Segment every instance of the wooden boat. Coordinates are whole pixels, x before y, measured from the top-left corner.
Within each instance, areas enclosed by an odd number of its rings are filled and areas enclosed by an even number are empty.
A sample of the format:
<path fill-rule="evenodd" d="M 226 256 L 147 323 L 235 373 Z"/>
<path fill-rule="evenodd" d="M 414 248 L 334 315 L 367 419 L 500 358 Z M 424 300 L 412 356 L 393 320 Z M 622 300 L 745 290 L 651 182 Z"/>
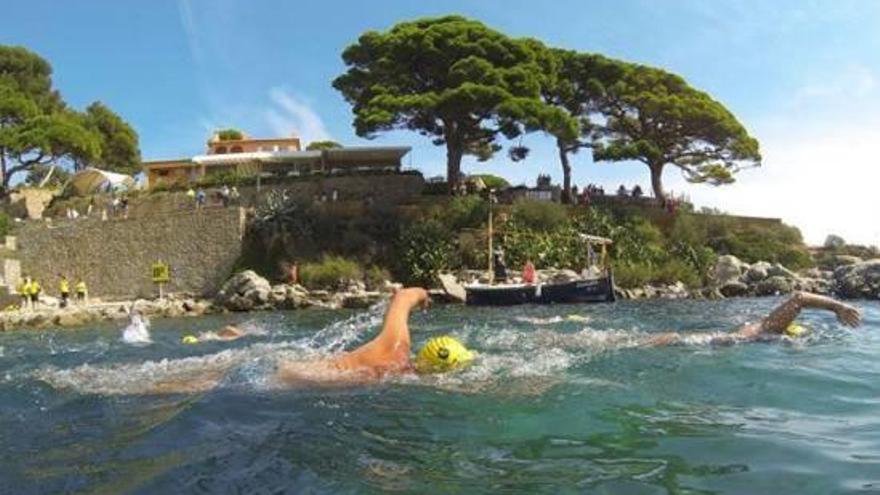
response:
<path fill-rule="evenodd" d="M 494 280 L 492 237 L 492 200 L 490 195 L 490 202 L 488 228 L 489 276 L 490 284 L 470 284 L 461 286 L 450 276 L 441 276 L 440 279 L 447 294 L 470 305 L 483 306 L 495 306 L 528 304 L 615 302 L 614 283 L 607 247 L 612 243 L 611 239 L 583 234 L 580 235 L 589 253 L 590 265 L 581 273 L 588 274 L 577 278 L 562 281 L 531 284 L 519 283 L 509 283 L 495 284 L 490 282 Z M 600 255 L 597 263 L 594 245 L 600 246 Z"/>
<path fill-rule="evenodd" d="M 578 279 L 566 282 L 537 284 L 533 285 L 525 284 L 510 284 L 496 285 L 484 284 L 464 285 L 466 296 L 465 301 L 467 305 L 486 306 L 495 306 L 525 304 L 583 303 L 602 302 L 614 302 L 613 277 L 610 276 Z"/>

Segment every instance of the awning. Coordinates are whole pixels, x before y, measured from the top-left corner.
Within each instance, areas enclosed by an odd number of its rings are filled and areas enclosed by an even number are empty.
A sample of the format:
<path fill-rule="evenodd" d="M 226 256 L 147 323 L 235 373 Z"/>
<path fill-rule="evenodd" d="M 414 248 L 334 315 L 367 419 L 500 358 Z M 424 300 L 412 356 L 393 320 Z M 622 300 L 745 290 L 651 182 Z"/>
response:
<path fill-rule="evenodd" d="M 70 180 L 69 185 L 77 195 L 85 196 L 103 190 L 132 189 L 136 187 L 136 182 L 133 177 L 123 174 L 111 172 L 90 167 L 76 173 Z"/>

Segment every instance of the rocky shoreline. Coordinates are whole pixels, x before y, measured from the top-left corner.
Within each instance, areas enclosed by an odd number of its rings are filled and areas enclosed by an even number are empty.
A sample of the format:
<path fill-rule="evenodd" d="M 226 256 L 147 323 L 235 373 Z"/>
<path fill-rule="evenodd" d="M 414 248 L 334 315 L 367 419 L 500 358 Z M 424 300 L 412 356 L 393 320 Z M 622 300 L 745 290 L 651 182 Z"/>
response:
<path fill-rule="evenodd" d="M 0 331 L 27 328 L 75 327 L 105 321 L 126 320 L 132 306 L 149 318 L 194 317 L 215 313 L 300 309 L 312 307 L 331 309 L 366 308 L 387 297 L 397 285 L 386 282 L 379 289 L 369 290 L 361 283 L 353 282 L 338 291 L 310 290 L 295 284 L 273 284 L 253 271 L 247 270 L 232 276 L 212 300 L 171 294 L 163 299 L 103 302 L 59 308 L 56 300 L 48 298 L 45 307 L 36 310 L 0 312 Z M 832 270 L 811 269 L 797 274 L 779 264 L 763 262 L 748 264 L 732 256 L 720 256 L 708 272 L 708 287 L 691 290 L 680 282 L 663 286 L 647 286 L 636 288 L 616 288 L 619 299 L 720 299 L 732 297 L 754 297 L 782 295 L 800 290 L 850 299 L 880 299 L 880 260 L 845 259 Z M 578 276 L 572 270 L 543 270 L 538 272 L 540 281 L 559 281 Z M 479 275 L 470 272 L 460 274 L 460 280 Z"/>

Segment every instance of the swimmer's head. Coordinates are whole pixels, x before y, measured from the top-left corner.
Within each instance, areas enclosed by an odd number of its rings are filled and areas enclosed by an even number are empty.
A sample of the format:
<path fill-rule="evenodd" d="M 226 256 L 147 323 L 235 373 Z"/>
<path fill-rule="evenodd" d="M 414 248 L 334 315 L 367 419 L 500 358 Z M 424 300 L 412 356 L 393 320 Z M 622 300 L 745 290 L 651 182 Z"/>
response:
<path fill-rule="evenodd" d="M 474 353 L 468 350 L 462 343 L 450 336 L 442 336 L 430 339 L 422 348 L 417 355 L 415 361 L 416 370 L 422 373 L 429 373 L 444 372 L 463 367 L 472 361 L 475 357 Z"/>
<path fill-rule="evenodd" d="M 795 323 L 792 323 L 785 328 L 784 335 L 794 338 L 800 337 L 806 335 L 809 331 L 808 329 L 802 326 Z"/>
<path fill-rule="evenodd" d="M 185 344 L 197 344 L 199 343 L 199 339 L 195 336 L 191 335 L 185 335 L 182 339 L 182 343 Z"/>

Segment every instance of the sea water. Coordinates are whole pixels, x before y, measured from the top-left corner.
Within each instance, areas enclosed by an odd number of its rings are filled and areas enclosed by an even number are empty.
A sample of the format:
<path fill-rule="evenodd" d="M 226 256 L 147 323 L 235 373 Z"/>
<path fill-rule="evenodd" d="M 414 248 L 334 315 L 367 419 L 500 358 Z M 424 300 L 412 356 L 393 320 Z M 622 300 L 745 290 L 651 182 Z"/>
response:
<path fill-rule="evenodd" d="M 859 330 L 844 329 L 831 314 L 807 310 L 799 320 L 813 332 L 798 341 L 710 346 L 699 335 L 760 319 L 779 299 L 740 299 L 723 301 L 620 302 L 616 304 L 502 308 L 435 307 L 412 318 L 414 348 L 437 334 L 452 333 L 480 354 L 473 366 L 456 374 L 426 377 L 400 377 L 369 386 L 282 389 L 272 386 L 271 372 L 278 359 L 302 360 L 331 355 L 369 340 L 381 324 L 383 305 L 361 312 L 314 310 L 152 321 L 152 345 L 137 346 L 121 341 L 118 323 L 78 329 L 0 333 L 0 493 L 615 493 L 880 493 L 880 308 L 877 302 L 861 302 L 866 321 Z M 196 376 L 208 369 L 228 370 L 219 387 L 207 392 L 158 396 L 145 393 L 167 376 Z M 256 330 L 239 341 L 181 345 L 181 336 L 214 330 L 232 322 Z M 650 333 L 673 330 L 691 333 L 690 345 L 646 349 L 633 344 Z"/>

